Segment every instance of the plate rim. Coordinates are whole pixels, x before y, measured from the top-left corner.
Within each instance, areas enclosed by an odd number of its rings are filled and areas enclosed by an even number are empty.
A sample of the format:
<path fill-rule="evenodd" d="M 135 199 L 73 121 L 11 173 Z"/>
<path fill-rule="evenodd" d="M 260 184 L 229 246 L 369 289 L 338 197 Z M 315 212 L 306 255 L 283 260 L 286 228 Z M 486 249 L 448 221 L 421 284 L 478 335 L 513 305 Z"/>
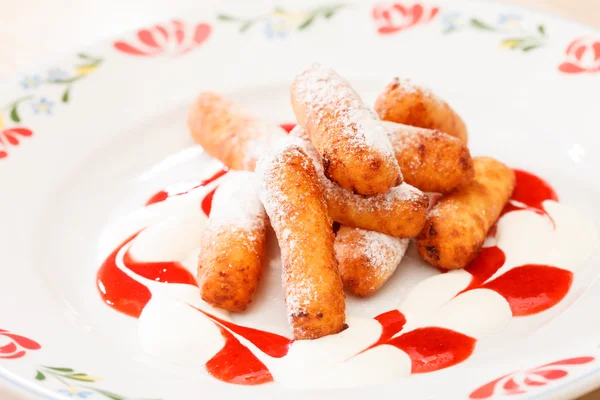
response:
<path fill-rule="evenodd" d="M 529 13 L 561 21 L 599 33 L 600 29 L 591 25 L 577 21 L 573 19 L 548 10 L 537 10 L 529 6 L 505 3 L 497 0 L 488 1 L 484 0 L 441 1 L 440 4 L 457 4 L 461 5 L 473 3 L 485 6 L 500 6 L 518 10 L 523 10 Z M 585 389 L 582 394 L 600 387 L 600 364 L 597 367 L 574 379 L 554 384 L 529 398 L 533 399 L 550 397 L 568 387 Z M 62 61 L 78 50 L 88 49 L 117 38 L 122 35 L 136 31 L 140 26 L 126 29 L 117 34 L 104 35 L 84 46 L 74 47 L 67 51 L 49 55 L 40 62 L 23 69 L 26 72 L 32 72 L 44 69 Z M 66 398 L 28 379 L 20 376 L 0 365 L 0 378 L 4 378 L 8 383 L 21 389 L 25 389 L 33 394 L 52 399 L 61 399 Z M 17 82 L 24 74 L 21 72 L 0 80 L 0 89 L 4 88 Z M 183 14 L 189 9 L 185 8 L 155 20 L 148 21 L 147 25 L 167 20 L 172 17 Z M 350 0 L 349 3 L 358 3 L 374 5 L 376 2 L 370 0 L 362 1 Z M 215 6 L 211 3 L 203 12 L 215 11 Z M 594 286 L 598 286 L 598 280 L 587 289 L 588 293 Z M 436 2 L 426 0 L 421 3 L 431 4 Z M 214 18 L 206 18 L 206 21 L 214 22 Z"/>

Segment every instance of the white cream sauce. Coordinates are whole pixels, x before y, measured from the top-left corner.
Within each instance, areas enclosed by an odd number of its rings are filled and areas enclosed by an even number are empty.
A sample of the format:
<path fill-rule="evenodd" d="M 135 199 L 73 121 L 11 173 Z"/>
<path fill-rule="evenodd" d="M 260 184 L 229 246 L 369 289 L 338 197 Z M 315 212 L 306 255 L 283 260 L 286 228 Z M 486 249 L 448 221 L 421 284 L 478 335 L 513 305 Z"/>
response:
<path fill-rule="evenodd" d="M 153 296 L 139 317 L 139 339 L 144 350 L 164 361 L 187 366 L 202 366 L 222 348 L 224 340 L 217 326 L 205 315 L 191 308 L 188 303 L 220 319 L 232 321 L 228 313 L 212 307 L 201 300 L 197 288 L 189 285 L 158 283 L 136 275 L 123 264 L 123 256 L 128 249 L 134 258 L 141 261 L 179 261 L 195 274 L 198 248 L 206 219 L 199 206 L 200 201 L 219 181 L 184 195 L 138 209 L 108 229 L 101 245 L 107 255 L 119 243 L 139 231 L 144 229 L 131 243 L 123 248 L 117 257 L 117 266 L 133 279 L 148 287 Z M 295 341 L 284 358 L 271 358 L 238 334 L 231 333 L 252 351 L 268 368 L 277 383 L 296 388 L 325 388 L 358 386 L 388 382 L 411 373 L 411 360 L 405 352 L 389 345 L 383 345 L 361 352 L 379 339 L 382 327 L 374 318 L 352 317 L 352 302 L 349 302 L 347 321 L 349 328 L 338 334 L 310 341 Z M 407 320 L 405 327 L 398 335 L 420 327 L 431 326 L 444 327 L 480 339 L 499 333 L 510 321 L 512 315 L 507 301 L 496 292 L 486 289 L 476 289 L 455 296 L 469 285 L 472 277 L 467 271 L 459 270 L 427 278 L 414 286 L 403 299 L 393 298 L 390 304 L 396 304 Z M 506 263 L 493 277 L 498 276 L 517 266 L 529 263 L 552 265 L 573 271 L 587 259 L 598 243 L 598 233 L 589 221 L 568 207 L 553 201 L 545 201 L 544 207 L 556 225 L 556 230 L 549 218 L 529 210 L 515 211 L 503 216 L 498 224 L 496 243 L 506 254 Z M 273 297 L 259 303 L 266 306 L 283 301 L 280 288 L 266 289 L 263 295 Z M 264 307 L 254 307 L 243 319 L 247 322 L 254 314 L 265 313 Z M 275 332 L 268 324 L 261 326 L 248 323 L 252 327 Z M 265 274 L 281 274 L 274 267 Z M 263 277 L 263 281 L 273 281 L 272 277 Z M 392 290 L 387 296 L 396 296 Z"/>

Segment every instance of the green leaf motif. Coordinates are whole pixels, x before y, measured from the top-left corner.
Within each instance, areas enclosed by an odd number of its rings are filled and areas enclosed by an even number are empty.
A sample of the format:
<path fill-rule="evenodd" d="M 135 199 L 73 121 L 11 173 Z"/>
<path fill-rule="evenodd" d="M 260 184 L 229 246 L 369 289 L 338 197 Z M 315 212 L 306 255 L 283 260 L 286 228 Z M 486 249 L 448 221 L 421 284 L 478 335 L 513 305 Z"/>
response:
<path fill-rule="evenodd" d="M 235 21 L 238 19 L 234 17 L 226 14 L 218 14 L 217 17 L 218 20 L 225 21 Z"/>
<path fill-rule="evenodd" d="M 253 25 L 254 21 L 252 20 L 247 20 L 240 28 L 240 32 L 245 32 Z"/>
<path fill-rule="evenodd" d="M 94 382 L 99 380 L 102 378 L 89 376 L 86 374 L 82 373 L 79 373 L 75 374 L 71 374 L 64 377 L 66 378 L 78 381 L 87 382 Z"/>
<path fill-rule="evenodd" d="M 83 76 L 75 76 L 73 77 L 72 77 L 60 80 L 46 81 L 46 83 L 53 84 L 68 84 L 73 83 L 81 79 L 82 79 Z M 91 66 L 94 64 L 89 64 L 91 65 L 80 65 L 77 67 L 84 67 Z"/>
<path fill-rule="evenodd" d="M 528 52 L 537 48 L 541 47 L 541 45 L 537 44 L 533 44 L 535 45 L 530 45 L 526 46 L 521 49 L 524 52 Z"/>
<path fill-rule="evenodd" d="M 329 19 L 334 16 L 337 10 L 335 9 L 332 9 L 325 11 L 323 15 L 326 19 Z"/>
<path fill-rule="evenodd" d="M 303 30 L 309 27 L 314 21 L 316 17 L 316 13 L 315 15 L 314 13 L 308 17 L 304 22 L 297 27 L 298 30 Z"/>
<path fill-rule="evenodd" d="M 540 34 L 544 36 L 546 36 L 545 26 L 541 25 L 542 24 L 538 25 L 537 29 Z"/>
<path fill-rule="evenodd" d="M 45 380 L 46 378 L 46 377 L 42 372 L 38 371 L 37 372 L 37 373 L 35 377 L 36 380 L 41 381 Z"/>
<path fill-rule="evenodd" d="M 19 123 L 21 120 L 18 113 L 17 106 L 18 108 L 18 103 L 15 103 L 12 108 L 11 112 L 10 113 L 10 117 L 12 121 Z"/>
<path fill-rule="evenodd" d="M 79 53 L 76 55 L 80 58 L 85 59 L 95 59 L 87 54 L 83 53 Z"/>
<path fill-rule="evenodd" d="M 80 68 L 93 67 L 97 67 L 102 64 L 103 60 L 101 59 L 97 59 L 92 62 L 84 64 L 76 65 L 76 67 Z M 74 78 L 72 79 L 80 79 L 80 77 L 78 76 Z"/>
<path fill-rule="evenodd" d="M 471 26 L 478 29 L 490 31 L 495 31 L 495 29 L 491 26 L 485 23 L 478 19 L 474 18 L 473 17 L 470 21 Z"/>
<path fill-rule="evenodd" d="M 126 400 L 126 397 L 120 395 L 115 393 L 104 390 L 86 386 L 86 388 L 93 390 L 102 395 L 112 400 Z"/>
<path fill-rule="evenodd" d="M 67 87 L 67 88 L 64 92 L 61 98 L 62 102 L 64 103 L 68 103 L 70 94 L 70 87 Z"/>
<path fill-rule="evenodd" d="M 43 366 L 44 368 L 49 369 L 54 371 L 70 373 L 75 371 L 74 370 L 70 368 L 54 367 L 47 366 Z"/>

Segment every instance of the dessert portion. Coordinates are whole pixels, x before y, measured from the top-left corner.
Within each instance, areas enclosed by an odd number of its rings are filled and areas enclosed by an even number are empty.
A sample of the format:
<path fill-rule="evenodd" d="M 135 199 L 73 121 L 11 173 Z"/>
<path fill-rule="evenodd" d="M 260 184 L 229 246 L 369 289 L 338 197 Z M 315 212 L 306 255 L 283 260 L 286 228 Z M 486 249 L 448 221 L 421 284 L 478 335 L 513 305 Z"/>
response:
<path fill-rule="evenodd" d="M 403 173 L 404 181 L 416 187 L 425 192 L 449 193 L 467 184 L 473 179 L 475 171 L 469 150 L 464 142 L 439 130 L 433 130 L 405 125 L 388 121 L 383 121 L 393 147 L 396 159 Z"/>
<path fill-rule="evenodd" d="M 469 184 L 452 193 L 440 197 L 430 211 L 424 228 L 416 239 L 417 248 L 422 258 L 431 264 L 441 268 L 450 269 L 464 268 L 479 254 L 490 229 L 496 222 L 501 212 L 510 198 L 515 186 L 515 175 L 512 170 L 493 158 L 487 157 L 476 157 L 474 161 L 475 171 L 475 179 Z"/>
<path fill-rule="evenodd" d="M 393 150 L 385 129 L 377 114 L 365 105 L 356 91 L 334 71 L 318 64 L 315 64 L 297 76 L 291 87 L 291 103 L 298 123 L 305 131 L 320 155 L 325 176 L 344 188 L 358 194 L 366 195 L 383 194 L 393 187 L 402 183 L 402 174 L 393 154 Z"/>
<path fill-rule="evenodd" d="M 391 382 L 403 376 L 440 370 L 461 362 L 477 351 L 478 341 L 502 331 L 513 319 L 547 311 L 568 296 L 576 270 L 593 252 L 599 236 L 589 220 L 560 202 L 550 184 L 530 173 L 511 169 L 491 157 L 471 157 L 464 123 L 449 106 L 430 91 L 399 79 L 384 90 L 372 112 L 345 80 L 329 69 L 315 64 L 293 81 L 292 104 L 299 125 L 277 125 L 251 114 L 233 102 L 215 93 L 201 93 L 189 112 L 188 124 L 192 138 L 216 159 L 206 161 L 198 182 L 179 183 L 155 193 L 144 205 L 110 227 L 105 235 L 118 244 L 98 270 L 97 283 L 101 297 L 108 306 L 139 320 L 138 332 L 143 350 L 161 360 L 185 366 L 202 367 L 212 376 L 227 383 L 251 385 L 273 382 L 296 388 L 337 388 Z M 403 286 L 405 277 L 422 276 L 424 270 L 431 277 Z M 269 223 L 277 236 L 269 234 Z"/>
<path fill-rule="evenodd" d="M 329 214 L 334 221 L 343 225 L 370 230 L 374 230 L 398 237 L 413 237 L 419 233 L 425 221 L 429 200 L 428 196 L 421 191 L 405 182 L 392 188 L 383 194 L 368 196 L 353 193 L 342 188 L 327 178 L 324 174 L 322 165 L 315 149 L 310 142 L 305 140 L 302 145 L 305 151 L 312 159 L 319 178 L 320 187 L 324 194 Z M 298 135 L 302 137 L 302 129 L 298 126 L 291 131 L 290 136 Z"/>
<path fill-rule="evenodd" d="M 200 247 L 197 276 L 201 294 L 203 300 L 217 307 L 234 312 L 244 311 L 250 303 L 259 281 L 262 272 L 266 246 L 267 215 L 259 198 L 259 187 L 257 177 L 252 173 L 244 171 L 231 171 L 221 183 L 214 193 L 210 215 L 205 227 Z"/>
<path fill-rule="evenodd" d="M 273 125 L 247 113 L 238 105 L 211 93 L 201 93 L 190 111 L 189 126 L 194 139 L 228 167 L 252 170 L 258 157 L 261 198 L 278 239 L 283 261 L 283 283 L 290 324 L 296 339 L 313 339 L 341 331 L 344 323 L 344 296 L 340 283 L 351 293 L 363 297 L 372 295 L 386 282 L 399 264 L 411 238 L 417 237 L 417 247 L 422 258 L 430 264 L 447 269 L 465 268 L 479 252 L 489 230 L 498 218 L 514 187 L 514 175 L 508 167 L 490 158 L 479 158 L 474 162 L 466 145 L 467 135 L 464 123 L 450 107 L 430 91 L 419 87 L 408 81 L 394 80 L 377 99 L 375 111 L 366 106 L 351 85 L 333 70 L 318 64 L 314 64 L 297 76 L 291 86 L 291 102 L 298 124 L 287 136 Z M 236 311 L 235 307 L 216 300 L 214 289 L 201 284 L 202 299 L 214 306 Z M 425 191 L 444 194 L 432 208 Z M 221 291 L 235 297 L 235 286 L 222 281 Z M 341 224 L 334 252 L 332 220 Z M 199 274 L 208 269 L 203 264 L 207 257 L 200 255 Z M 231 253 L 223 249 L 222 259 L 227 260 Z M 248 285 L 241 285 L 240 291 L 248 293 Z M 229 277 L 229 271 L 219 271 Z"/>
<path fill-rule="evenodd" d="M 339 263 L 340 274 L 346 291 L 360 297 L 367 297 L 378 291 L 391 276 L 399 265 L 411 240 L 398 238 L 378 232 L 349 227 L 341 226 L 336 235 L 335 244 L 335 253 Z"/>
<path fill-rule="evenodd" d="M 229 100 L 217 94 L 210 92 L 204 92 L 198 95 L 188 114 L 188 127 L 191 135 L 195 142 L 201 145 L 206 152 L 221 161 L 230 168 L 237 170 L 254 170 L 257 160 L 269 144 L 278 137 L 286 136 L 286 131 L 276 124 L 269 123 L 250 114 L 240 106 Z"/>
<path fill-rule="evenodd" d="M 260 198 L 264 205 L 278 240 L 281 251 L 282 267 L 282 281 L 289 322 L 295 339 L 313 339 L 340 332 L 344 328 L 345 318 L 345 297 L 334 251 L 334 235 L 332 229 L 332 221 L 327 212 L 327 206 L 318 182 L 317 174 L 311 159 L 293 140 L 283 140 L 280 148 L 276 148 L 261 158 L 257 172 L 261 181 Z"/>
<path fill-rule="evenodd" d="M 375 103 L 375 109 L 377 113 L 383 120 L 395 122 L 422 128 L 437 130 L 457 138 L 466 144 L 468 139 L 468 132 L 465 124 L 458 114 L 444 101 L 437 96 L 430 90 L 415 83 L 408 79 L 394 78 L 377 99 Z"/>

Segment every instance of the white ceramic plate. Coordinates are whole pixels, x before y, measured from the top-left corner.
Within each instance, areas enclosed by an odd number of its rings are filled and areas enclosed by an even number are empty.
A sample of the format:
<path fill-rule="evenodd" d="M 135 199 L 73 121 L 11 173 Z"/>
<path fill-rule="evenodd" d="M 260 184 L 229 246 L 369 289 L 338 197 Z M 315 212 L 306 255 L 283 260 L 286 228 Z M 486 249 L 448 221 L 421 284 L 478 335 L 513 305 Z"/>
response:
<path fill-rule="evenodd" d="M 555 188 L 562 204 L 578 211 L 586 223 L 600 226 L 600 169 L 598 127 L 600 80 L 600 33 L 554 17 L 504 5 L 442 0 L 430 3 L 400 2 L 394 4 L 305 2 L 301 9 L 283 2 L 263 6 L 241 3 L 235 8 L 191 11 L 85 49 L 53 66 L 6 83 L 0 92 L 0 307 L 0 371 L 4 377 L 44 398 L 130 398 L 177 399 L 206 397 L 288 398 L 387 398 L 393 396 L 415 399 L 547 398 L 574 397 L 600 384 L 599 317 L 600 286 L 594 285 L 600 260 L 597 238 L 582 237 L 570 242 L 589 243 L 583 258 L 569 268 L 575 275 L 564 300 L 540 314 L 512 319 L 506 327 L 480 340 L 471 357 L 453 367 L 430 373 L 400 376 L 385 384 L 344 389 L 306 391 L 272 383 L 254 386 L 228 385 L 207 375 L 202 368 L 170 364 L 144 352 L 138 339 L 138 320 L 118 313 L 103 303 L 96 288 L 96 272 L 116 243 L 106 232 L 160 189 L 175 182 L 206 177 L 215 165 L 190 139 L 185 124 L 188 105 L 199 90 L 213 90 L 230 96 L 261 116 L 280 122 L 294 122 L 287 89 L 295 74 L 316 60 L 347 76 L 370 105 L 392 76 L 401 75 L 426 84 L 451 104 L 469 125 L 471 153 L 475 155 L 490 155 L 542 177 Z M 417 281 L 437 272 L 425 270 L 410 253 L 395 278 L 376 299 L 362 305 L 354 301 L 351 309 L 370 317 L 401 300 Z M 267 289 L 261 289 L 252 316 L 234 318 L 235 322 L 266 326 L 285 335 L 285 316 L 281 297 L 265 301 Z M 263 286 L 278 286 L 277 272 L 263 279 Z"/>

